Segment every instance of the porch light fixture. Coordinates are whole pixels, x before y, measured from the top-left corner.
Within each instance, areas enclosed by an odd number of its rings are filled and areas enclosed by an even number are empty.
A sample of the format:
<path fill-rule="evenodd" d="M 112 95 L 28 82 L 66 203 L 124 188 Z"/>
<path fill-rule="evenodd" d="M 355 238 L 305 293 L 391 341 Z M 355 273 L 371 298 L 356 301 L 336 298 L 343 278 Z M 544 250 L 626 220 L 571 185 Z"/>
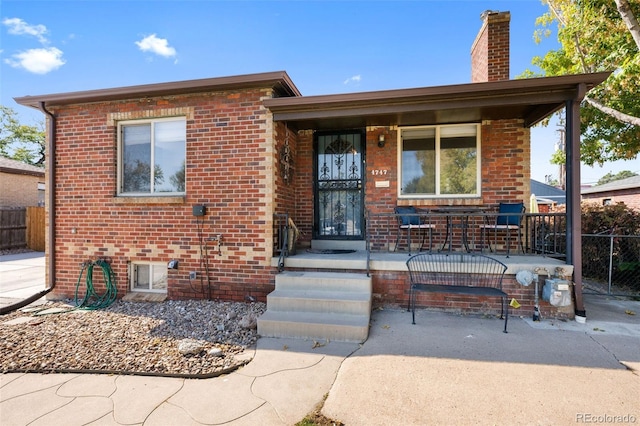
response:
<path fill-rule="evenodd" d="M 385 146 L 385 136 L 383 133 L 379 135 L 378 141 L 378 145 L 381 149 L 382 148 Z"/>

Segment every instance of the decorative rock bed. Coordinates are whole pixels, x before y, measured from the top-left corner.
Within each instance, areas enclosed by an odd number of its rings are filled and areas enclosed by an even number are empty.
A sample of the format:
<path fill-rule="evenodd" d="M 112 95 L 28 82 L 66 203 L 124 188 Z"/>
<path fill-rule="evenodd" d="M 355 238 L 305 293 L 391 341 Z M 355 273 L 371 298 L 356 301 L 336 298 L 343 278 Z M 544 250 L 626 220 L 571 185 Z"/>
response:
<path fill-rule="evenodd" d="M 161 303 L 142 303 L 117 301 L 106 309 L 88 311 L 71 310 L 72 306 L 60 302 L 48 303 L 37 308 L 49 310 L 29 312 L 16 311 L 0 318 L 0 372 L 91 372 L 209 377 L 232 371 L 250 360 L 245 351 L 257 341 L 256 320 L 266 309 L 265 303 L 195 301 L 168 301 Z M 50 313 L 61 310 L 69 312 Z"/>

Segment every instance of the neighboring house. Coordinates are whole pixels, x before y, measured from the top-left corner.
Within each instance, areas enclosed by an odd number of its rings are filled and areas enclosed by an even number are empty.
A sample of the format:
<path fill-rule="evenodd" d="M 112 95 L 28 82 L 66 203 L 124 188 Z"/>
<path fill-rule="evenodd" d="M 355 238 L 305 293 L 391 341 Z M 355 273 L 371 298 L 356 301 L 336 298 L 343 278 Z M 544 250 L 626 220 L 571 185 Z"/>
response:
<path fill-rule="evenodd" d="M 509 80 L 509 12 L 484 14 L 484 22 L 472 50 L 473 83 L 456 85 L 320 96 L 302 96 L 285 71 L 268 73 L 16 98 L 19 104 L 41 109 L 48 116 L 48 165 L 53 188 L 48 247 L 51 260 L 48 282 L 55 282 L 55 296 L 73 296 L 82 261 L 108 256 L 118 279 L 118 294 L 141 292 L 165 294 L 172 299 L 201 297 L 229 300 L 266 299 L 278 277 L 275 215 L 287 213 L 299 228 L 301 245 L 322 248 L 348 247 L 364 250 L 366 235 L 388 234 L 388 221 L 372 220 L 365 224 L 366 214 L 392 214 L 396 205 L 411 205 L 427 208 L 454 206 L 492 206 L 503 200 L 530 202 L 530 128 L 565 105 L 574 119 L 582 94 L 606 79 L 609 73 L 517 80 Z M 400 262 L 371 262 L 371 277 L 375 303 L 404 304 L 408 301 L 406 256 Z M 517 265 L 511 269 L 508 285 L 524 307 L 532 309 L 533 289 L 525 291 L 513 280 Z M 363 266 L 342 266 L 338 259 L 331 268 L 363 272 Z M 453 306 L 474 310 L 477 304 L 453 302 Z M 451 172 L 456 155 L 465 164 Z M 574 128 L 569 129 L 568 139 L 578 140 Z M 317 264 L 301 264 L 303 268 L 318 269 Z"/>
<path fill-rule="evenodd" d="M 44 168 L 39 167 L 3 157 L 0 157 L 0 208 L 14 208 L 44 205 L 44 196 L 45 172 Z"/>
<path fill-rule="evenodd" d="M 623 203 L 630 208 L 636 209 L 640 210 L 640 175 L 618 180 L 582 189 L 581 193 L 583 201 L 594 202 L 603 205 L 610 205 L 618 203 Z"/>
<path fill-rule="evenodd" d="M 566 195 L 565 191 L 556 187 L 531 179 L 530 184 L 530 188 L 531 194 L 534 194 L 537 200 L 540 212 L 545 212 L 552 211 L 557 206 L 566 204 Z"/>

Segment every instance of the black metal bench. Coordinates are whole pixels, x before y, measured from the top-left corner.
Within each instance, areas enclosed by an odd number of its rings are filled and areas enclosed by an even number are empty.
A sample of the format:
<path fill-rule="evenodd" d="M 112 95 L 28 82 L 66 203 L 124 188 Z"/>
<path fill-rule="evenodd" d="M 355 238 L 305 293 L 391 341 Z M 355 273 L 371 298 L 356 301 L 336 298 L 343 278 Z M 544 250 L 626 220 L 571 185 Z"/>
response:
<path fill-rule="evenodd" d="M 488 256 L 472 253 L 449 252 L 451 253 L 423 253 L 415 255 L 409 258 L 406 263 L 409 270 L 410 284 L 410 289 L 408 310 L 412 311 L 412 321 L 415 325 L 415 305 L 417 292 L 445 293 L 476 296 L 500 297 L 502 301 L 501 308 L 501 318 L 504 318 L 504 332 L 507 333 L 507 325 L 509 312 L 508 295 L 502 288 L 502 282 L 507 266 L 501 262 Z"/>

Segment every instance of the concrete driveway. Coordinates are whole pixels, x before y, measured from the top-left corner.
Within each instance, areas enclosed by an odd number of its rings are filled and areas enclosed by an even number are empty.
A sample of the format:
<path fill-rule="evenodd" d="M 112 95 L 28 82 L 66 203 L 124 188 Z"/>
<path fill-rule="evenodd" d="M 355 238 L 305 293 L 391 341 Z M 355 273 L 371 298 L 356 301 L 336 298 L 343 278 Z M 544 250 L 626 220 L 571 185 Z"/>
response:
<path fill-rule="evenodd" d="M 45 252 L 29 252 L 24 253 L 4 255 L 0 256 L 0 306 L 4 307 L 20 301 L 45 289 Z M 43 302 L 42 298 L 39 302 Z"/>

